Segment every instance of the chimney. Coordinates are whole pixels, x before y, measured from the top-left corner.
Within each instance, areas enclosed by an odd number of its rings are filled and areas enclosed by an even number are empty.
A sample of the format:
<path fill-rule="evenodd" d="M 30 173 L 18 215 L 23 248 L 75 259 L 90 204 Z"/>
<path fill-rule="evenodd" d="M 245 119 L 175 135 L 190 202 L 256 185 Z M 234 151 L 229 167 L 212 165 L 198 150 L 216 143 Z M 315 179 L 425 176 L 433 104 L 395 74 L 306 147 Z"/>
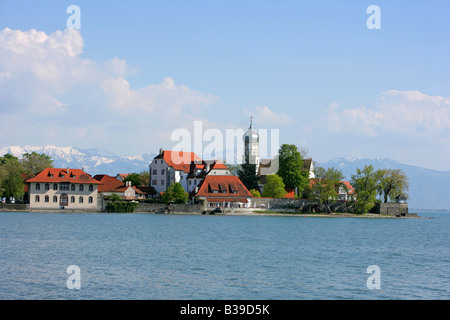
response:
<path fill-rule="evenodd" d="M 159 151 L 160 156 L 163 152 L 163 148 L 160 148 Z"/>
<path fill-rule="evenodd" d="M 126 181 L 126 185 L 127 187 L 131 187 L 131 181 Z"/>
<path fill-rule="evenodd" d="M 67 173 L 69 176 L 70 171 L 69 173 L 69 167 L 67 167 Z"/>

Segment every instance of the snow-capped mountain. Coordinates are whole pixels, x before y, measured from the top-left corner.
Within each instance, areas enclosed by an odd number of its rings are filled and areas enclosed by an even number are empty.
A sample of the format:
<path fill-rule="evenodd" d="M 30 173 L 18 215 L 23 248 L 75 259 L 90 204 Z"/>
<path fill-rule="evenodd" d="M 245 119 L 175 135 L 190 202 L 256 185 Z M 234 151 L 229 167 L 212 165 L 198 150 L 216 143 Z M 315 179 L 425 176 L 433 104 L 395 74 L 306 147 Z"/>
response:
<path fill-rule="evenodd" d="M 35 152 L 41 154 L 46 154 L 54 160 L 53 167 L 67 168 L 65 167 L 76 168 L 82 168 L 88 173 L 92 175 L 101 174 L 115 175 L 119 173 L 123 173 L 140 172 L 148 170 L 148 166 L 156 154 L 146 154 L 135 156 L 119 156 L 107 150 L 99 148 L 81 149 L 73 147 L 60 147 L 52 145 L 45 146 L 18 146 L 0 147 L 0 155 L 11 154 L 19 158 L 23 158 L 23 154 Z"/>

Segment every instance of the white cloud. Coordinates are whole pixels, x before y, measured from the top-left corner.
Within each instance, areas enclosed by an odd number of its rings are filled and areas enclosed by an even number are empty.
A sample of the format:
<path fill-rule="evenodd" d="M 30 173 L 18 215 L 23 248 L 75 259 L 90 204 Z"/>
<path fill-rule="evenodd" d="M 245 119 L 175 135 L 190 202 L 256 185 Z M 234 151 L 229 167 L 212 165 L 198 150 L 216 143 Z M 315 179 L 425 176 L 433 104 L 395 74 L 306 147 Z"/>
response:
<path fill-rule="evenodd" d="M 130 141 L 137 141 L 136 137 L 159 136 L 159 131 L 178 126 L 187 118 L 215 102 L 218 97 L 191 89 L 183 84 L 176 84 L 172 77 L 167 77 L 157 84 L 149 84 L 140 88 L 132 88 L 126 77 L 136 73 L 137 69 L 129 65 L 126 60 L 114 57 L 106 61 L 93 61 L 82 57 L 84 40 L 79 30 L 57 31 L 51 34 L 35 30 L 22 31 L 6 28 L 0 31 L 0 134 L 2 138 L 2 144 L 21 144 L 26 137 L 38 143 L 59 143 L 77 145 L 91 142 L 93 137 L 100 143 L 110 143 L 114 139 L 126 147 Z"/>
<path fill-rule="evenodd" d="M 254 111 L 249 110 L 246 108 L 244 109 L 244 113 L 248 116 L 252 115 L 257 122 L 260 123 L 286 124 L 289 123 L 295 122 L 295 120 L 290 117 L 284 112 L 278 113 L 271 110 L 270 110 L 268 106 L 257 106 Z"/>
<path fill-rule="evenodd" d="M 450 98 L 446 98 L 439 96 L 430 96 L 417 91 L 405 91 L 392 90 L 382 93 L 380 97 L 374 101 L 371 105 L 357 108 L 343 108 L 335 102 L 331 104 L 327 110 L 326 116 L 321 119 L 318 124 L 322 126 L 337 132 L 350 131 L 357 133 L 361 133 L 372 136 L 376 136 L 381 132 L 387 131 L 400 133 L 410 136 L 419 135 L 436 136 L 442 134 L 448 134 L 450 127 Z"/>

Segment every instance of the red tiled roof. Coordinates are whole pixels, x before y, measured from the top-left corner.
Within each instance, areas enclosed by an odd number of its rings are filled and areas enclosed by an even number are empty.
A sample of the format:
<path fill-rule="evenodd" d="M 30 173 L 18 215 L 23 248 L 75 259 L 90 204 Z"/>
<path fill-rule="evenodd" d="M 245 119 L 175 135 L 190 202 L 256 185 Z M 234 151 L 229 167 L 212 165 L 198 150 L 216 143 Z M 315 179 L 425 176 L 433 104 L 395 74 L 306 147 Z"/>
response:
<path fill-rule="evenodd" d="M 349 195 L 350 194 L 354 194 L 355 192 L 354 188 L 352 186 L 349 181 L 339 181 L 339 183 L 343 184 L 347 187 Z M 316 179 L 310 179 L 310 186 L 313 186 L 315 183 Z"/>
<path fill-rule="evenodd" d="M 123 181 L 118 180 L 114 177 L 112 177 L 108 175 L 97 175 L 92 178 L 94 179 L 101 183 L 98 188 L 98 192 L 123 192 L 128 188 Z"/>
<path fill-rule="evenodd" d="M 225 197 L 230 198 L 237 198 L 241 197 L 248 198 L 254 197 L 252 195 L 241 181 L 237 176 L 220 176 L 210 175 L 206 176 L 199 186 L 199 189 L 196 195 L 198 197 L 208 197 L 221 198 Z M 213 191 L 218 191 L 218 193 L 214 193 Z M 233 192 L 236 191 L 236 193 Z"/>
<path fill-rule="evenodd" d="M 37 183 L 46 183 L 44 182 L 53 183 L 58 183 L 65 182 L 81 184 L 99 184 L 99 182 L 81 169 L 72 169 L 50 168 L 45 169 L 34 177 L 26 181 L 28 183 L 34 182 Z"/>
<path fill-rule="evenodd" d="M 348 191 L 348 193 L 353 194 L 355 193 L 355 191 L 353 187 L 352 186 L 349 181 L 339 181 L 347 187 Z"/>
<path fill-rule="evenodd" d="M 285 191 L 288 193 L 283 197 L 288 198 L 295 198 L 295 189 L 293 188 L 285 188 Z"/>
<path fill-rule="evenodd" d="M 172 151 L 165 150 L 153 159 L 164 159 L 167 164 L 172 167 L 176 170 L 183 171 L 189 173 L 191 162 L 196 161 L 201 161 L 201 158 L 196 155 L 195 153 L 191 152 L 176 151 Z"/>
<path fill-rule="evenodd" d="M 209 202 L 239 202 L 246 203 L 248 202 L 247 198 L 243 198 L 235 197 L 237 198 L 225 197 L 220 198 L 210 197 L 206 197 L 206 200 Z"/>

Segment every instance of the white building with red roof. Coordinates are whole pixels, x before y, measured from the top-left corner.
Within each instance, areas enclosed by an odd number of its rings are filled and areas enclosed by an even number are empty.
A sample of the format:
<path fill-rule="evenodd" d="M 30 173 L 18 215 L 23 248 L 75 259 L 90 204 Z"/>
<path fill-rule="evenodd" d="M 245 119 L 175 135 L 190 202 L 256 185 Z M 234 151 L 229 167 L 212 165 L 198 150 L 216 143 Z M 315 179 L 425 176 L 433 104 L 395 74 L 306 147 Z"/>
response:
<path fill-rule="evenodd" d="M 69 209 L 98 210 L 99 206 L 98 197 L 98 187 L 100 182 L 94 179 L 87 173 L 80 169 L 75 169 L 47 168 L 34 177 L 26 181 L 29 186 L 29 199 L 30 209 Z"/>
<path fill-rule="evenodd" d="M 237 208 L 250 207 L 253 196 L 237 176 L 207 175 L 198 187 L 198 190 L 193 197 L 198 200 L 201 199 L 205 200 L 207 206 L 213 208 L 217 207 L 224 208 Z"/>
<path fill-rule="evenodd" d="M 201 162 L 201 158 L 192 152 L 172 151 L 160 149 L 159 153 L 153 160 L 149 166 L 150 180 L 150 186 L 160 193 L 165 192 L 167 188 L 173 183 L 179 182 L 187 192 L 188 188 L 188 183 L 187 178 L 190 172 L 192 162 Z"/>

